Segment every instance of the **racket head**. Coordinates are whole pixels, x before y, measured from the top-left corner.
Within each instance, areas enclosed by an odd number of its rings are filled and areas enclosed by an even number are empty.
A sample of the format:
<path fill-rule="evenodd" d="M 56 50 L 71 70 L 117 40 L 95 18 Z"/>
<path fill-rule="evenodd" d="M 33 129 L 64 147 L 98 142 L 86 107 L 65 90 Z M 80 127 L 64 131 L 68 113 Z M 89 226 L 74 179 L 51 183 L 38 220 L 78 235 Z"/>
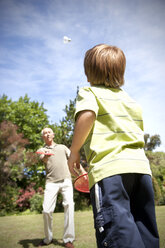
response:
<path fill-rule="evenodd" d="M 89 186 L 89 182 L 88 173 L 84 173 L 86 174 L 83 174 L 76 178 L 76 179 L 74 183 L 74 188 L 79 191 L 85 193 L 90 193 Z"/>
<path fill-rule="evenodd" d="M 51 155 L 55 155 L 52 153 L 47 153 L 40 151 L 36 151 L 36 154 L 42 154 L 50 156 Z"/>

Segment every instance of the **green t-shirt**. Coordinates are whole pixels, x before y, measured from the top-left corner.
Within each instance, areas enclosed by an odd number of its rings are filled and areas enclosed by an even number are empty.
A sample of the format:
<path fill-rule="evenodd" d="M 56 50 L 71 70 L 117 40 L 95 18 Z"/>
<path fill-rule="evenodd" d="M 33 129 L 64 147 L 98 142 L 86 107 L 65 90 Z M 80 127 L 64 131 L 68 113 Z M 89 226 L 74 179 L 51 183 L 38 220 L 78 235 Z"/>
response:
<path fill-rule="evenodd" d="M 107 177 L 118 174 L 127 173 L 134 173 L 151 174 L 149 162 L 145 155 L 143 147 L 144 147 L 144 138 L 143 127 L 142 112 L 140 107 L 123 89 L 106 88 L 102 86 L 93 86 L 81 88 L 77 96 L 75 118 L 80 111 L 86 110 L 90 110 L 94 111 L 96 115 L 96 119 L 92 129 L 85 142 L 84 146 L 86 158 L 89 165 L 89 182 L 90 188 L 97 182 Z"/>

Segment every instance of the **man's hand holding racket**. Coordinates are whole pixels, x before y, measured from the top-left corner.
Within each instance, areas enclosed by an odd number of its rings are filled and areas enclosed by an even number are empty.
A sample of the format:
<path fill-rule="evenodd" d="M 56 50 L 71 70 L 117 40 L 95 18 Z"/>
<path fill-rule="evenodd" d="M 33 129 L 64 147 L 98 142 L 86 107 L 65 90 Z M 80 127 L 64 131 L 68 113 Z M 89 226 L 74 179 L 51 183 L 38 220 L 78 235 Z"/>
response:
<path fill-rule="evenodd" d="M 40 159 L 45 163 L 47 163 L 49 156 L 54 155 L 53 153 L 50 153 L 50 151 L 45 149 L 42 149 L 42 148 L 38 150 L 37 149 L 36 154 L 38 154 Z"/>

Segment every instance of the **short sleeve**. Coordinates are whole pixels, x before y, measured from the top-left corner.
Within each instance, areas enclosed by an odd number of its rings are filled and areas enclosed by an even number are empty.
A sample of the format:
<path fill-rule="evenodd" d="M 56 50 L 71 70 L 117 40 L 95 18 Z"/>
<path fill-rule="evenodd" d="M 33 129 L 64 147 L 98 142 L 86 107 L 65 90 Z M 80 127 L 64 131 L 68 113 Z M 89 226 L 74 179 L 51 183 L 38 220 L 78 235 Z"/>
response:
<path fill-rule="evenodd" d="M 75 119 L 77 118 L 77 114 L 82 111 L 86 110 L 90 110 L 94 112 L 96 115 L 97 117 L 99 107 L 98 106 L 95 96 L 91 90 L 90 91 L 90 87 L 84 87 L 79 90 L 78 95 L 76 100 L 76 104 Z"/>
<path fill-rule="evenodd" d="M 65 146 L 66 157 L 69 158 L 70 154 L 70 149 L 69 148 Z"/>

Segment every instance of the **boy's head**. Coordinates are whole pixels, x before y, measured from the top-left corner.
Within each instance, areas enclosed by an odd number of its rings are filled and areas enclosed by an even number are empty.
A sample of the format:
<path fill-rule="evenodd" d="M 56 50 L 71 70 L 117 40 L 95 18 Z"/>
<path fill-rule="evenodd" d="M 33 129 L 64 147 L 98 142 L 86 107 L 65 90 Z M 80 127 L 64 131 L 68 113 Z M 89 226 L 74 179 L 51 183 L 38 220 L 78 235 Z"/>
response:
<path fill-rule="evenodd" d="M 88 50 L 85 55 L 84 62 L 84 67 L 87 78 L 91 85 L 105 85 L 106 87 L 117 88 L 118 88 L 124 84 L 124 75 L 126 63 L 126 59 L 124 54 L 122 50 L 114 46 L 112 46 L 104 44 L 99 44 Z"/>

